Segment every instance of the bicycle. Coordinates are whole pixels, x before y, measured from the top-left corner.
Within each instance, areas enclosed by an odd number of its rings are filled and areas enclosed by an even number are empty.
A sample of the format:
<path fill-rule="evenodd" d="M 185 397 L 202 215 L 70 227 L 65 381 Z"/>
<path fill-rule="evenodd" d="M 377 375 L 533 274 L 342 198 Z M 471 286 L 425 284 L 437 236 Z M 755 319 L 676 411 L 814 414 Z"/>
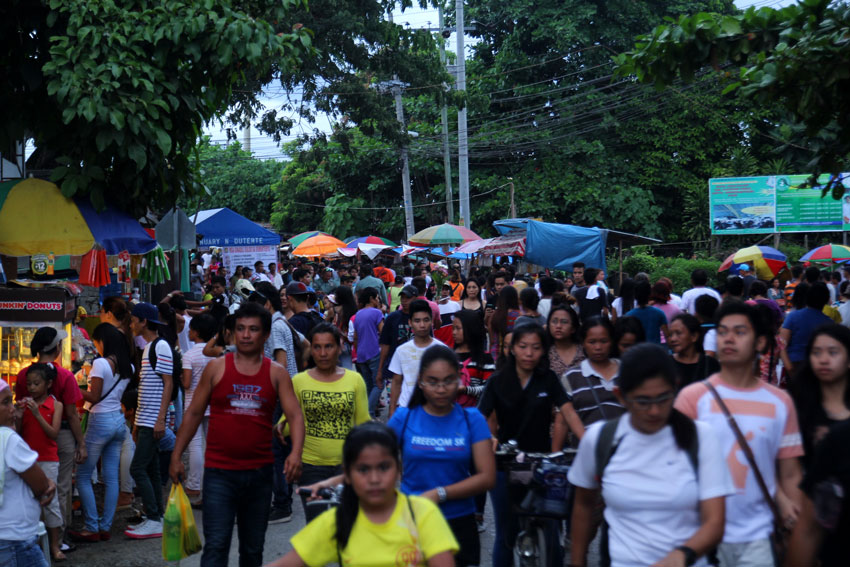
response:
<path fill-rule="evenodd" d="M 497 468 L 506 472 L 508 477 L 509 490 L 527 490 L 520 504 L 513 507 L 513 513 L 517 516 L 519 523 L 519 531 L 513 545 L 514 564 L 518 567 L 548 567 L 552 559 L 546 535 L 547 525 L 552 520 L 560 521 L 566 519 L 570 512 L 568 505 L 572 488 L 567 479 L 567 473 L 575 455 L 575 450 L 570 449 L 553 453 L 526 453 L 519 451 L 516 441 L 509 441 L 499 446 L 496 452 Z M 560 532 L 554 545 L 560 545 L 562 538 Z"/>
<path fill-rule="evenodd" d="M 317 492 L 318 500 L 306 501 L 305 514 L 305 523 L 308 523 L 325 511 L 336 507 L 340 504 L 343 490 L 343 485 L 340 484 L 333 488 L 327 487 L 320 488 Z M 299 487 L 298 491 L 299 495 L 307 496 L 308 497 L 312 495 L 312 489 L 305 487 Z"/>

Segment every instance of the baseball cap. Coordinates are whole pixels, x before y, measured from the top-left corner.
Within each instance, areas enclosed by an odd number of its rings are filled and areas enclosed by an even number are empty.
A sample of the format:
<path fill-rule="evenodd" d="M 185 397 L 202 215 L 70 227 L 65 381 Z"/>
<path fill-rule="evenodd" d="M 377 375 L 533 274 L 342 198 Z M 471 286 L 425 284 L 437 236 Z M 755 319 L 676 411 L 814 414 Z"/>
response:
<path fill-rule="evenodd" d="M 293 281 L 286 286 L 286 292 L 287 296 L 292 295 L 306 295 L 310 293 L 310 289 L 302 282 L 298 281 Z"/>
<path fill-rule="evenodd" d="M 405 295 L 412 298 L 419 296 L 419 291 L 415 286 L 411 285 L 406 285 L 401 289 L 400 294 Z"/>
<path fill-rule="evenodd" d="M 41 353 L 53 351 L 61 341 L 68 337 L 67 332 L 63 330 L 58 330 L 52 327 L 41 327 L 36 332 L 30 344 L 30 349 L 33 357 Z"/>
<path fill-rule="evenodd" d="M 747 264 L 742 264 L 739 266 L 739 270 L 742 271 L 750 271 L 751 269 L 749 265 Z"/>
<path fill-rule="evenodd" d="M 158 319 L 159 313 L 157 307 L 148 302 L 140 302 L 133 307 L 131 314 L 141 320 L 145 320 L 157 324 L 164 324 Z"/>

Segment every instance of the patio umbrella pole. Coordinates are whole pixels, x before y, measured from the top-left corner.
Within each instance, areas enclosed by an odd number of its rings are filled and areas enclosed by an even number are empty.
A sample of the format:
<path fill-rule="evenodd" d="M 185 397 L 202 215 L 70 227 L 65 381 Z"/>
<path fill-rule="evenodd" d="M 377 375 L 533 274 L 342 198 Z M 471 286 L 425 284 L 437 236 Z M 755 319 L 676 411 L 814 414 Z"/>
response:
<path fill-rule="evenodd" d="M 176 253 L 175 270 L 177 286 L 179 289 L 181 286 L 181 275 L 182 261 L 180 245 L 180 236 L 178 232 L 178 219 L 176 202 L 173 211 L 173 226 L 176 249 Z"/>

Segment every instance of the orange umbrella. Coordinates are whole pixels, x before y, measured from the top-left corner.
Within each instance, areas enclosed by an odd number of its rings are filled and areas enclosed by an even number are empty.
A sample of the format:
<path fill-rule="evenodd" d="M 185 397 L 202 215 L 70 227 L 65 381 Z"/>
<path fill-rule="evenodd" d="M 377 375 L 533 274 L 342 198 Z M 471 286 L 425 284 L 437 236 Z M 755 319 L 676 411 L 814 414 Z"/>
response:
<path fill-rule="evenodd" d="M 338 248 L 343 248 L 347 245 L 342 241 L 330 235 L 320 233 L 304 240 L 291 252 L 293 256 L 308 257 L 316 257 L 334 255 L 339 254 Z"/>

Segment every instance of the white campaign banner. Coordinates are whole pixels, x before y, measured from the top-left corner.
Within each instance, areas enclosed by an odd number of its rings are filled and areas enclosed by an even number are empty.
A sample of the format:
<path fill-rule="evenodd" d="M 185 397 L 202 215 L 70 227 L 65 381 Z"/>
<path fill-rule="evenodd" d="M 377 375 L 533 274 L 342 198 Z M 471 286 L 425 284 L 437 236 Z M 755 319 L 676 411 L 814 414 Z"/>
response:
<path fill-rule="evenodd" d="M 226 247 L 222 248 L 223 261 L 228 277 L 233 276 L 233 271 L 237 266 L 254 268 L 254 263 L 261 260 L 266 269 L 269 263 L 274 263 L 278 262 L 278 247 L 275 245 L 264 245 L 262 246 L 248 246 Z"/>

